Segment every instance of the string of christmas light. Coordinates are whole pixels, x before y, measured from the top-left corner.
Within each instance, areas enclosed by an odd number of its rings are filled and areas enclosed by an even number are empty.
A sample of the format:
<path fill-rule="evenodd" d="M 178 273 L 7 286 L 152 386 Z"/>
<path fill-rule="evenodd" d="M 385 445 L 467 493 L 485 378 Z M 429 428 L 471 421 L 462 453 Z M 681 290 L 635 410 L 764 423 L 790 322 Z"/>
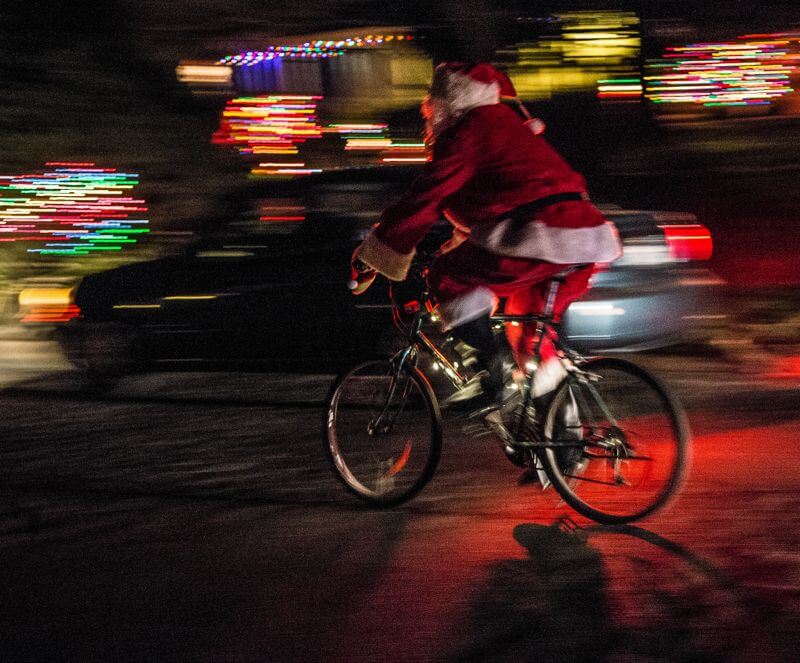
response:
<path fill-rule="evenodd" d="M 0 242 L 43 242 L 44 247 L 28 248 L 28 252 L 44 255 L 88 255 L 99 252 L 119 251 L 136 243 L 139 236 L 149 232 L 147 219 L 135 218 L 148 210 L 143 200 L 131 197 L 129 193 L 138 183 L 138 174 L 117 172 L 114 168 L 96 168 L 94 163 L 49 162 L 42 172 L 20 175 L 0 176 Z"/>
<path fill-rule="evenodd" d="M 316 59 L 337 57 L 343 55 L 346 49 L 355 49 L 377 47 L 385 44 L 412 41 L 414 35 L 400 34 L 376 35 L 357 36 L 336 40 L 317 40 L 289 46 L 270 46 L 265 50 L 242 52 L 238 54 L 225 56 L 217 60 L 217 64 L 239 66 L 252 66 L 261 62 L 284 58 L 295 59 Z"/>
<path fill-rule="evenodd" d="M 668 48 L 662 60 L 649 65 L 654 74 L 646 77 L 646 97 L 654 103 L 686 103 L 709 107 L 722 106 L 767 105 L 774 99 L 792 91 L 788 80 L 793 67 L 787 63 L 787 50 L 784 44 L 759 41 L 739 43 L 694 44 L 686 46 Z"/>

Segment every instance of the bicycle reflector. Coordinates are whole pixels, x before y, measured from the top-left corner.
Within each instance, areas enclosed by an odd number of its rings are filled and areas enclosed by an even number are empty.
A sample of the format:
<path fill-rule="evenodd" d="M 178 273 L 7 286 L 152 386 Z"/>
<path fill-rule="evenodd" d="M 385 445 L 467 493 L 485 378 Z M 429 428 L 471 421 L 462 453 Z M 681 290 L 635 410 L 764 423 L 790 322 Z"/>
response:
<path fill-rule="evenodd" d="M 684 261 L 697 260 L 706 260 L 711 257 L 713 250 L 713 241 L 709 230 L 703 224 L 682 224 L 680 225 L 665 225 L 659 226 L 664 233 L 666 242 L 671 256 L 674 260 Z"/>

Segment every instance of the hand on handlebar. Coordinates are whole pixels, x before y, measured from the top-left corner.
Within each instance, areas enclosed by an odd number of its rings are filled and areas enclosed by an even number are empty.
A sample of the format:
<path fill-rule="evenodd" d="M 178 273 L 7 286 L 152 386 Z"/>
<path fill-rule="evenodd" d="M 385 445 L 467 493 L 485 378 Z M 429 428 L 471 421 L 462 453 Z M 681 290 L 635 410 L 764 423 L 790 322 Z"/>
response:
<path fill-rule="evenodd" d="M 354 296 L 362 294 L 371 286 L 377 275 L 377 271 L 373 269 L 361 261 L 357 256 L 353 256 L 351 263 L 350 278 L 348 286 Z"/>

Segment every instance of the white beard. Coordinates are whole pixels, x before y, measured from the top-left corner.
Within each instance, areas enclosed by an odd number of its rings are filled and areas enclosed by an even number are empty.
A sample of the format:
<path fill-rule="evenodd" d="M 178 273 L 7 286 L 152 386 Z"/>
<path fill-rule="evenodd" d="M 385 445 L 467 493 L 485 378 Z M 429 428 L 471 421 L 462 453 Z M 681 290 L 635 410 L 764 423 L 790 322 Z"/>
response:
<path fill-rule="evenodd" d="M 425 119 L 425 143 L 429 149 L 441 133 L 454 125 L 470 110 L 477 107 L 499 103 L 499 86 L 497 82 L 487 83 L 476 82 L 465 75 L 450 71 L 441 64 L 435 71 L 430 90 L 422 104 L 422 114 Z"/>
<path fill-rule="evenodd" d="M 424 140 L 427 147 L 431 148 L 438 136 L 447 129 L 455 124 L 463 113 L 454 116 L 450 106 L 446 100 L 438 97 L 428 95 L 423 99 L 421 112 L 425 120 L 425 125 Z"/>

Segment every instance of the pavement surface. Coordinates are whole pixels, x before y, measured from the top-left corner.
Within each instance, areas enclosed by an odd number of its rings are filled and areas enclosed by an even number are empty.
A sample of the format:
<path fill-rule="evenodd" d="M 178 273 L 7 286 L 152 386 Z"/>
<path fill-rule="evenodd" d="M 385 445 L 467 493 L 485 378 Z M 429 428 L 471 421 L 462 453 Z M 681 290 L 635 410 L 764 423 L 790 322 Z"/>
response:
<path fill-rule="evenodd" d="M 3 661 L 264 661 L 268 660 L 415 661 L 436 660 L 795 661 L 800 624 L 800 464 L 795 451 L 800 415 L 800 378 L 764 369 L 780 352 L 708 345 L 634 357 L 670 382 L 685 402 L 695 434 L 693 468 L 683 492 L 669 507 L 633 527 L 599 527 L 570 511 L 552 491 L 516 483 L 518 469 L 509 464 L 493 441 L 467 439 L 456 425 L 447 425 L 442 463 L 431 484 L 411 503 L 388 511 L 365 508 L 344 493 L 327 468 L 321 444 L 322 401 L 331 376 L 171 373 L 127 377 L 103 395 L 89 394 L 48 342 L 12 341 L 22 345 L 0 361 L 2 418 L 0 422 L 0 548 L 5 570 L 0 583 L 0 649 Z"/>

